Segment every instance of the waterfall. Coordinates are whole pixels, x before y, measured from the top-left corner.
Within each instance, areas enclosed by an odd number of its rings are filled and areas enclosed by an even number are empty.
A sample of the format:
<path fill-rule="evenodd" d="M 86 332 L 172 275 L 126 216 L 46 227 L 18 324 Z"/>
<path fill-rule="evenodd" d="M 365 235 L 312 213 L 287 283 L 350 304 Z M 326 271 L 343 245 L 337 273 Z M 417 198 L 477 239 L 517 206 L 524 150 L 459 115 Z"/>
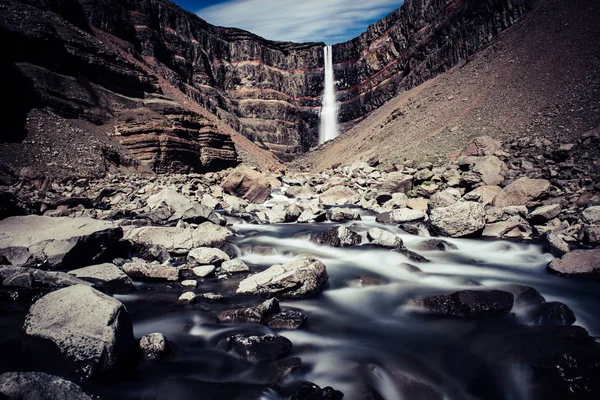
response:
<path fill-rule="evenodd" d="M 338 106 L 335 94 L 332 55 L 332 46 L 326 46 L 324 49 L 325 71 L 325 89 L 322 102 L 322 107 L 320 116 L 321 120 L 319 140 L 319 145 L 329 140 L 333 139 L 339 135 L 338 123 L 337 119 L 338 115 Z"/>

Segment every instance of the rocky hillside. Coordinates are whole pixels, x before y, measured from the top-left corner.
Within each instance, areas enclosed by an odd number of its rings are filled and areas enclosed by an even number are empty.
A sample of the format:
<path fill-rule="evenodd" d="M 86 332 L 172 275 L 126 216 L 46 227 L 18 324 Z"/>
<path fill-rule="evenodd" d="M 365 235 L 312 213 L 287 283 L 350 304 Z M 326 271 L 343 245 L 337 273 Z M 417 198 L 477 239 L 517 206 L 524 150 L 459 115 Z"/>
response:
<path fill-rule="evenodd" d="M 488 47 L 473 56 L 463 60 L 452 69 L 390 100 L 336 140 L 309 154 L 299 164 L 303 166 L 320 169 L 340 163 L 348 165 L 358 160 L 376 159 L 383 163 L 390 164 L 410 159 L 443 162 L 454 152 L 464 146 L 472 138 L 484 134 L 507 140 L 523 137 L 535 140 L 548 140 L 559 145 L 579 140 L 587 132 L 600 126 L 600 116 L 597 100 L 600 96 L 600 49 L 597 45 L 600 34 L 600 10 L 596 2 L 587 0 L 564 2 L 556 0 L 539 0 L 534 2 L 532 10 L 517 24 L 506 31 Z"/>
<path fill-rule="evenodd" d="M 239 153 L 254 154 L 255 164 L 276 166 L 277 162 L 237 136 L 235 132 L 284 159 L 289 159 L 317 144 L 321 95 L 323 91 L 323 43 L 295 44 L 269 41 L 239 29 L 215 27 L 166 0 L 103 1 L 63 0 L 48 2 L 37 0 L 1 0 L 0 36 L 6 45 L 3 51 L 1 88 L 15 94 L 7 111 L 8 128 L 2 142 L 22 143 L 26 146 L 5 145 L 7 152 L 17 156 L 4 158 L 6 163 L 38 157 L 37 169 L 56 163 L 65 168 L 93 169 L 104 162 L 97 150 L 73 161 L 69 155 L 84 152 L 90 141 L 74 137 L 78 131 L 92 134 L 95 147 L 115 146 L 134 160 L 157 171 L 215 170 L 236 163 L 233 138 Z M 335 74 L 342 103 L 341 118 L 349 126 L 367 115 L 393 96 L 445 70 L 484 46 L 523 15 L 527 8 L 509 1 L 491 0 L 480 2 L 464 1 L 409 1 L 400 9 L 373 25 L 360 37 L 334 47 Z M 65 130 L 49 135 L 46 121 L 53 121 L 58 116 Z M 42 153 L 67 153 L 64 160 L 55 160 Z M 30 111 L 42 108 L 51 113 L 28 115 Z M 72 151 L 64 152 L 59 149 L 76 142 Z M 108 132 L 117 135 L 112 141 L 105 138 Z M 60 144 L 57 148 L 50 146 L 57 138 Z"/>

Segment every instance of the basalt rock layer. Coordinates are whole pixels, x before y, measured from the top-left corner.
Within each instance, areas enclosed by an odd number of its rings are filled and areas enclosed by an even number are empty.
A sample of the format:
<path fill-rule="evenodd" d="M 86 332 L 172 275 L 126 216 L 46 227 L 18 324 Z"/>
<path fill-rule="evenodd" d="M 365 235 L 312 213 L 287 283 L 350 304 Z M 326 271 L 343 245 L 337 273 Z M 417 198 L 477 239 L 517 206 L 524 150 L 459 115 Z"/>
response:
<path fill-rule="evenodd" d="M 149 103 L 176 100 L 180 103 L 191 102 L 260 146 L 288 159 L 317 144 L 320 106 L 324 82 L 322 43 L 297 44 L 269 41 L 239 29 L 215 27 L 166 0 L 95 0 L 1 0 L 0 36 L 7 45 L 1 65 L 5 79 L 0 83 L 4 88 L 18 94 L 11 107 L 11 129 L 3 141 L 23 140 L 26 112 L 32 108 L 49 106 L 59 114 L 99 123 L 115 122 L 122 142 L 137 159 L 157 170 L 215 168 L 234 164 L 236 156 L 231 143 L 215 123 L 199 117 L 178 118 L 177 126 L 166 128 L 175 114 L 157 112 Z M 521 0 L 440 0 L 430 1 L 412 0 L 385 18 L 375 23 L 360 37 L 332 47 L 342 126 L 347 128 L 396 95 L 446 70 L 493 40 L 501 31 L 514 23 L 527 9 Z M 136 110 L 141 108 L 160 115 L 149 118 L 154 122 L 161 120 L 156 130 L 151 130 L 144 119 L 127 129 L 121 120 L 130 121 Z M 184 109 L 175 115 L 190 113 Z"/>

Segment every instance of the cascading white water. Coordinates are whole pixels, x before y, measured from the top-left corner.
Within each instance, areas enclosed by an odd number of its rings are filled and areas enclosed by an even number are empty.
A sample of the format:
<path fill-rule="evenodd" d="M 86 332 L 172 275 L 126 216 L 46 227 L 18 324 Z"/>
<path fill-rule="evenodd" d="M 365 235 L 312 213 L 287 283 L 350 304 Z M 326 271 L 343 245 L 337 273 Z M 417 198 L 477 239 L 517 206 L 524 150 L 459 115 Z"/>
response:
<path fill-rule="evenodd" d="M 322 107 L 320 116 L 321 120 L 319 142 L 321 144 L 329 140 L 333 139 L 339 135 L 338 122 L 338 105 L 335 94 L 332 54 L 332 46 L 326 46 L 324 49 L 325 71 L 325 89 L 322 103 Z"/>

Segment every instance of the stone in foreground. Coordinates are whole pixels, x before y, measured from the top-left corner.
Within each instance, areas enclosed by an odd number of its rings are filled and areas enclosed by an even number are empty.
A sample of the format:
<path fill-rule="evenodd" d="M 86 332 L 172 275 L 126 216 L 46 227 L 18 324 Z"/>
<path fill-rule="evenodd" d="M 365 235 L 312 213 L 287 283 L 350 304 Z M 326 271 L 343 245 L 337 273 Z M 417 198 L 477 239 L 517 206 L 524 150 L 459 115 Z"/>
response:
<path fill-rule="evenodd" d="M 179 278 L 179 269 L 175 267 L 167 265 L 148 263 L 141 261 L 128 263 L 123 265 L 123 271 L 130 277 L 137 280 L 160 280 L 177 281 Z"/>
<path fill-rule="evenodd" d="M 160 333 L 154 333 L 143 336 L 139 341 L 139 345 L 142 357 L 147 360 L 166 359 L 172 356 L 173 352 L 173 343 Z"/>
<path fill-rule="evenodd" d="M 26 334 L 31 337 L 52 341 L 58 348 L 63 356 L 84 374 L 83 378 L 113 375 L 127 366 L 131 361 L 135 343 L 132 324 L 126 309 L 119 301 L 87 286 L 76 285 L 50 293 L 33 304 L 26 318 L 24 326 Z"/>
<path fill-rule="evenodd" d="M 596 249 L 592 250 L 578 250 L 567 253 L 560 259 L 555 258 L 549 263 L 548 268 L 551 271 L 560 275 L 596 275 L 600 274 L 600 249 Z"/>
<path fill-rule="evenodd" d="M 340 400 L 344 397 L 343 393 L 328 386 L 322 389 L 318 386 L 310 382 L 304 382 L 297 391 L 292 394 L 289 398 L 289 400 Z"/>
<path fill-rule="evenodd" d="M 450 206 L 437 208 L 430 211 L 430 221 L 433 228 L 439 233 L 446 236 L 455 237 L 462 237 L 471 235 L 483 229 L 486 223 L 484 207 L 480 203 L 472 202 L 459 202 Z"/>
<path fill-rule="evenodd" d="M 0 398 L 13 400 L 92 400 L 78 385 L 54 375 L 50 375 L 40 372 L 8 372 L 0 375 Z"/>
<path fill-rule="evenodd" d="M 30 266 L 40 264 L 46 264 L 51 267 L 59 267 L 76 268 L 112 260 L 116 247 L 123 234 L 122 229 L 111 222 L 81 217 L 76 218 L 62 217 L 48 217 L 33 215 L 12 217 L 0 221 L 0 255 L 5 255 L 11 264 L 17 266 Z"/>
<path fill-rule="evenodd" d="M 104 263 L 70 271 L 69 274 L 92 283 L 97 287 L 112 293 L 121 294 L 128 293 L 134 289 L 133 283 L 130 277 L 112 263 Z"/>
<path fill-rule="evenodd" d="M 398 248 L 403 246 L 403 241 L 399 236 L 392 233 L 379 228 L 372 228 L 367 231 L 367 236 L 370 241 L 372 245 L 384 247 L 389 248 Z"/>
<path fill-rule="evenodd" d="M 282 265 L 275 265 L 262 272 L 249 277 L 244 280 L 240 283 L 236 293 L 241 294 L 259 295 L 266 297 L 295 298 L 305 298 L 317 295 L 321 290 L 328 278 L 326 267 L 321 261 L 313 258 L 301 258 Z"/>
<path fill-rule="evenodd" d="M 500 316 L 508 314 L 513 307 L 514 297 L 512 293 L 498 290 L 486 291 L 479 291 L 465 290 L 450 294 L 430 296 L 417 300 L 416 304 L 422 306 L 429 311 L 435 314 L 470 319 L 491 316 Z"/>
<path fill-rule="evenodd" d="M 285 337 L 271 334 L 262 336 L 246 336 L 241 334 L 228 337 L 219 342 L 219 347 L 228 352 L 249 360 L 256 361 L 275 360 L 290 351 L 292 347 L 292 342 Z"/>

